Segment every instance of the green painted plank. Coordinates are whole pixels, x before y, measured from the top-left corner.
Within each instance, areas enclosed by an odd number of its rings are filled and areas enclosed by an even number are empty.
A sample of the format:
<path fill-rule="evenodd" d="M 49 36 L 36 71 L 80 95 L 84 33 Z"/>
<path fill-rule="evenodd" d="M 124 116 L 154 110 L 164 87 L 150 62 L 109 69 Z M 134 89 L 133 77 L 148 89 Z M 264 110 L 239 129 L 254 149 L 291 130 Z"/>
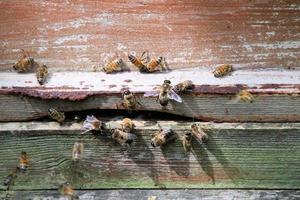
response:
<path fill-rule="evenodd" d="M 51 189 L 56 189 L 58 185 L 66 181 L 71 182 L 77 189 L 124 188 L 155 188 L 159 187 L 174 188 L 255 188 L 284 189 L 300 189 L 300 161 L 297 157 L 300 153 L 300 123 L 266 123 L 262 124 L 256 123 L 235 124 L 225 123 L 220 124 L 208 123 L 202 123 L 210 139 L 206 145 L 193 140 L 193 152 L 188 155 L 184 154 L 180 139 L 162 148 L 153 148 L 150 144 L 150 134 L 157 130 L 158 126 L 152 123 L 140 121 L 136 131 L 137 139 L 130 152 L 126 152 L 115 142 L 108 138 L 89 134 L 81 135 L 81 124 L 67 124 L 61 127 L 56 123 L 0 123 L 0 160 L 5 162 L 0 162 L 0 177 L 4 177 L 17 163 L 18 157 L 21 151 L 26 151 L 30 157 L 30 166 L 27 172 L 18 176 L 13 187 L 14 190 Z M 71 153 L 73 145 L 77 140 L 85 144 L 84 159 L 75 164 L 71 159 Z M 164 128 L 173 128 L 180 136 L 192 123 L 182 122 L 160 121 L 159 124 Z M 111 122 L 111 127 L 115 126 L 116 122 Z"/>

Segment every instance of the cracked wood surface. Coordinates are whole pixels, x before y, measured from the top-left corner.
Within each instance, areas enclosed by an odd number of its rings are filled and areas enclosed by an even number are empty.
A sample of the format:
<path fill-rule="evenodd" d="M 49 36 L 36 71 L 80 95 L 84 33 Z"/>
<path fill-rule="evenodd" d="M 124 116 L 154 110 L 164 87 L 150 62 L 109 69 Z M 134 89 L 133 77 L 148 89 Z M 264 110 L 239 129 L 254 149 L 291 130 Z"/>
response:
<path fill-rule="evenodd" d="M 128 72 L 110 75 L 98 72 L 61 72 L 51 73 L 45 85 L 41 86 L 36 82 L 35 74 L 0 73 L 0 121 L 21 121 L 41 118 L 47 116 L 47 110 L 51 107 L 67 112 L 91 109 L 116 109 L 116 103 L 120 103 L 122 94 L 125 89 L 130 89 L 139 98 L 142 105 L 136 108 L 136 110 L 158 111 L 189 117 L 206 121 L 231 122 L 245 122 L 250 121 L 255 122 L 259 121 L 270 122 L 285 122 L 300 121 L 300 71 L 276 70 L 248 70 L 238 69 L 230 75 L 223 78 L 215 78 L 210 68 L 193 68 L 195 69 L 174 70 L 166 73 L 146 74 L 142 74 L 138 72 Z M 166 109 L 162 108 L 156 101 L 156 97 L 143 97 L 143 93 L 151 91 L 166 79 L 170 79 L 173 85 L 185 80 L 192 80 L 196 86 L 194 90 L 181 95 L 183 99 L 183 104 L 171 101 Z M 253 94 L 255 99 L 253 103 L 241 102 L 235 101 L 236 95 L 241 89 L 245 89 Z M 124 109 L 122 106 L 118 109 Z"/>
<path fill-rule="evenodd" d="M 126 60 L 126 53 L 133 52 L 139 54 L 147 48 L 152 56 L 164 56 L 171 68 L 175 69 L 187 67 L 212 66 L 224 63 L 239 64 L 244 68 L 276 67 L 283 68 L 292 68 L 299 67 L 300 40 L 299 42 L 299 22 L 300 0 L 243 0 L 239 1 L 225 0 L 212 1 L 204 0 L 178 1 L 174 0 L 160 1 L 115 1 L 110 0 L 94 1 L 71 1 L 67 0 L 57 1 L 34 1 L 6 0 L 0 2 L 0 61 L 0 71 L 12 69 L 13 63 L 19 58 L 20 49 L 24 49 L 38 62 L 46 64 L 51 71 L 68 70 L 76 70 L 91 71 L 95 67 L 101 67 L 117 53 Z"/>
<path fill-rule="evenodd" d="M 20 151 L 26 151 L 30 157 L 30 166 L 27 172 L 18 176 L 11 190 L 39 190 L 56 189 L 58 185 L 66 181 L 71 182 L 76 189 L 131 188 L 217 188 L 295 189 L 299 189 L 300 181 L 299 173 L 300 134 L 300 123 L 199 123 L 209 136 L 208 144 L 202 144 L 193 139 L 193 151 L 185 156 L 180 139 L 162 148 L 153 148 L 150 144 L 150 134 L 159 128 L 158 123 L 163 128 L 172 128 L 180 137 L 190 126 L 192 122 L 157 121 L 135 121 L 137 126 L 135 132 L 138 138 L 129 152 L 124 151 L 121 147 L 110 139 L 91 134 L 81 135 L 82 129 L 79 123 L 67 123 L 61 126 L 55 122 L 0 123 L 0 158 L 6 162 L 0 162 L 0 177 L 5 177 L 17 163 Z M 84 160 L 76 163 L 71 161 L 71 153 L 73 145 L 77 140 L 85 143 Z M 110 127 L 118 127 L 119 121 L 109 121 Z M 0 189 L 5 189 L 1 184 Z"/>

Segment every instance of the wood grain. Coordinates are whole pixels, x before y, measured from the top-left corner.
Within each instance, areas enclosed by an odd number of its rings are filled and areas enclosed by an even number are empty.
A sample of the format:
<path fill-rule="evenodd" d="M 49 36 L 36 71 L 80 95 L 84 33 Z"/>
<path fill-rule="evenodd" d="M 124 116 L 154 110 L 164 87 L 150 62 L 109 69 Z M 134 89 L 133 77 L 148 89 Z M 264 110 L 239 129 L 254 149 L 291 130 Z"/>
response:
<path fill-rule="evenodd" d="M 299 67 L 300 42 L 299 37 L 299 22 L 300 0 L 278 0 L 274 1 L 266 0 L 244 0 L 240 1 L 224 0 L 213 1 L 205 0 L 178 1 L 174 0 L 160 1 L 114 1 L 110 0 L 94 1 L 71 1 L 67 0 L 57 1 L 37 1 L 5 0 L 0 2 L 0 61 L 0 70 L 9 70 L 20 55 L 20 49 L 24 49 L 38 62 L 46 64 L 52 71 L 65 70 L 79 70 L 90 71 L 96 66 L 101 67 L 117 53 L 126 60 L 126 53 L 133 52 L 139 54 L 147 48 L 152 56 L 164 56 L 172 69 L 188 67 L 211 66 L 223 63 L 240 64 L 245 68 L 275 67 L 284 68 L 290 68 Z"/>
<path fill-rule="evenodd" d="M 77 191 L 80 200 L 99 200 L 103 199 L 116 200 L 122 199 L 127 200 L 139 199 L 140 200 L 150 200 L 149 197 L 156 197 L 156 200 L 191 200 L 195 199 L 214 200 L 224 200 L 233 199 L 246 200 L 250 199 L 255 200 L 284 199 L 295 200 L 300 198 L 300 194 L 299 190 L 85 190 Z M 58 192 L 49 190 L 43 191 L 15 191 L 9 192 L 9 200 L 17 200 L 21 199 L 26 200 L 33 200 L 31 199 L 40 200 L 44 199 L 51 200 L 61 200 L 62 196 Z M 7 194 L 3 192 L 3 197 Z"/>
<path fill-rule="evenodd" d="M 153 148 L 150 144 L 150 134 L 159 128 L 158 124 L 148 121 L 135 121 L 137 126 L 135 134 L 139 137 L 130 151 L 126 151 L 110 139 L 92 134 L 80 135 L 82 130 L 80 124 L 72 123 L 61 126 L 55 122 L 49 123 L 34 122 L 24 123 L 0 123 L 0 159 L 4 161 L 0 163 L 0 177 L 6 176 L 17 163 L 17 158 L 21 151 L 26 151 L 30 157 L 30 166 L 27 173 L 20 174 L 16 179 L 12 190 L 39 190 L 56 189 L 58 185 L 66 181 L 71 182 L 76 189 L 131 188 L 234 188 L 279 189 L 299 189 L 300 181 L 299 173 L 300 134 L 300 123 L 294 123 L 203 123 L 199 123 L 209 136 L 209 141 L 206 145 L 193 140 L 193 152 L 188 155 L 184 154 L 180 139 L 162 148 Z M 157 121 L 162 128 L 172 128 L 180 136 L 190 127 L 191 123 L 185 122 Z M 73 143 L 79 140 L 85 144 L 84 159 L 76 164 L 70 160 Z M 115 128 L 120 121 L 110 121 L 110 126 Z M 0 189 L 5 189 L 2 185 Z"/>
<path fill-rule="evenodd" d="M 195 69 L 175 70 L 167 73 L 147 74 L 142 74 L 138 72 L 131 72 L 109 75 L 103 73 L 85 72 L 62 72 L 52 73 L 45 85 L 39 87 L 34 74 L 0 73 L 0 121 L 20 121 L 36 119 L 47 116 L 47 110 L 51 107 L 67 112 L 91 109 L 116 109 L 116 104 L 120 104 L 122 100 L 122 94 L 125 89 L 130 89 L 139 98 L 142 105 L 137 107 L 136 110 L 156 111 L 185 116 L 206 121 L 233 122 L 255 122 L 259 121 L 270 122 L 291 122 L 300 121 L 300 71 L 276 70 L 260 70 L 236 71 L 229 76 L 219 79 L 214 77 L 210 69 Z M 144 97 L 144 93 L 152 91 L 166 79 L 170 79 L 173 85 L 185 80 L 192 80 L 196 86 L 194 90 L 181 95 L 183 99 L 183 104 L 171 101 L 166 109 L 160 106 L 156 101 L 157 97 Z M 241 89 L 246 89 L 254 95 L 255 101 L 251 103 L 236 101 L 236 95 Z M 119 109 L 124 109 L 124 107 L 119 107 Z"/>

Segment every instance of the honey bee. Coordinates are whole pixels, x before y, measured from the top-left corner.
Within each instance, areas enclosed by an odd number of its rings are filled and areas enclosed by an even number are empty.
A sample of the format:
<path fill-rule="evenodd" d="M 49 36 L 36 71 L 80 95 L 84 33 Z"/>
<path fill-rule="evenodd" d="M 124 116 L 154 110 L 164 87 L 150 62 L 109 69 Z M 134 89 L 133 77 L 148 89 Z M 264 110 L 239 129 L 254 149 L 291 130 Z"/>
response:
<path fill-rule="evenodd" d="M 65 116 L 63 112 L 60 112 L 53 108 L 49 108 L 48 111 L 48 115 L 54 120 L 60 123 L 64 122 L 65 118 Z"/>
<path fill-rule="evenodd" d="M 254 101 L 254 97 L 251 93 L 246 90 L 241 90 L 237 95 L 237 100 L 240 101 L 253 103 Z"/>
<path fill-rule="evenodd" d="M 161 106 L 165 107 L 168 105 L 169 101 L 169 99 L 171 99 L 177 102 L 182 103 L 182 99 L 181 98 L 173 89 L 171 85 L 171 81 L 169 80 L 165 80 L 163 84 L 159 87 L 158 86 L 158 91 L 155 87 L 155 90 L 148 92 L 147 91 L 144 95 L 145 97 L 156 96 L 157 96 L 157 100 L 160 104 Z"/>
<path fill-rule="evenodd" d="M 31 70 L 33 68 L 34 64 L 35 63 L 33 58 L 32 57 L 28 57 L 25 53 L 23 49 L 22 50 L 23 55 L 21 59 L 16 62 L 13 66 L 13 67 L 18 73 L 27 72 Z"/>
<path fill-rule="evenodd" d="M 227 64 L 223 64 L 225 65 L 222 65 L 218 67 L 217 68 L 215 71 L 213 71 L 214 76 L 217 77 L 222 77 L 228 74 L 233 71 L 232 65 Z"/>
<path fill-rule="evenodd" d="M 150 62 L 146 65 L 147 69 L 147 72 L 154 72 L 159 70 L 159 66 L 160 67 L 162 71 L 163 70 L 166 68 L 163 65 L 163 57 L 157 57 L 159 58 L 154 58 L 149 61 Z"/>
<path fill-rule="evenodd" d="M 148 58 L 146 57 L 148 56 L 145 56 L 147 52 L 148 51 L 144 51 L 140 57 L 138 58 L 131 54 L 128 55 L 128 58 L 131 63 L 136 67 L 138 68 L 140 72 L 146 72 L 148 71 L 147 68 L 146 64 L 145 64 Z"/>
<path fill-rule="evenodd" d="M 79 200 L 79 198 L 76 194 L 76 192 L 68 182 L 66 183 L 65 183 L 59 186 L 58 191 L 62 194 L 60 195 L 66 196 L 69 198 L 67 199 L 74 200 Z"/>
<path fill-rule="evenodd" d="M 176 133 L 171 129 L 165 130 L 162 129 L 157 132 L 153 134 L 152 133 L 151 145 L 154 147 L 160 146 L 160 147 L 171 141 L 176 139 L 177 137 Z"/>
<path fill-rule="evenodd" d="M 47 77 L 48 73 L 48 69 L 46 65 L 39 65 L 36 71 L 37 80 L 40 85 L 43 85 Z"/>
<path fill-rule="evenodd" d="M 107 66 L 103 67 L 103 71 L 107 73 L 113 73 L 123 71 L 123 64 L 124 64 L 122 59 L 120 58 L 118 58 L 112 61 L 105 65 Z"/>
<path fill-rule="evenodd" d="M 27 169 L 29 165 L 29 158 L 26 152 L 22 151 L 20 156 L 19 158 L 19 162 L 18 169 L 23 172 L 25 172 Z"/>
<path fill-rule="evenodd" d="M 195 87 L 192 81 L 191 80 L 187 80 L 182 82 L 174 86 L 174 90 L 176 93 L 187 92 L 185 91 L 190 90 L 194 88 Z"/>
<path fill-rule="evenodd" d="M 82 133 L 83 134 L 90 131 L 100 131 L 102 134 L 102 130 L 103 131 L 107 130 L 106 124 L 103 122 L 99 120 L 94 116 L 92 115 L 88 115 L 86 119 L 83 123 L 83 128 L 87 129 L 88 130 Z"/>
<path fill-rule="evenodd" d="M 14 168 L 11 173 L 4 178 L 3 183 L 4 186 L 7 186 L 7 190 L 9 190 L 10 186 L 13 184 L 14 180 L 17 176 L 18 170 L 18 168 Z"/>
<path fill-rule="evenodd" d="M 130 114 L 132 110 L 136 109 L 138 105 L 142 106 L 142 105 L 137 99 L 134 95 L 133 93 L 128 90 L 125 90 L 123 93 L 123 102 L 120 104 L 124 107 L 124 109 L 125 107 Z M 118 103 L 117 105 L 116 104 L 118 110 Z"/>
<path fill-rule="evenodd" d="M 77 160 L 81 159 L 83 156 L 84 147 L 83 143 L 75 142 L 73 146 L 72 155 L 72 159 L 76 161 Z"/>
<path fill-rule="evenodd" d="M 203 142 L 206 142 L 208 139 L 208 137 L 206 133 L 198 126 L 196 125 L 198 124 L 193 124 L 191 125 L 192 133 L 195 137 Z"/>
<path fill-rule="evenodd" d="M 182 142 L 184 149 L 184 150 L 186 153 L 190 152 L 190 151 L 192 147 L 192 134 L 190 132 L 186 132 L 183 136 L 182 138 Z"/>
<path fill-rule="evenodd" d="M 124 146 L 124 145 L 128 145 L 130 146 L 137 137 L 137 136 L 131 133 L 128 133 L 123 131 L 119 129 L 111 129 L 111 133 L 112 139 L 113 139 L 121 145 Z"/>
<path fill-rule="evenodd" d="M 135 125 L 132 120 L 128 118 L 124 118 L 121 124 L 122 128 L 122 131 L 129 133 L 132 132 L 132 131 L 135 126 Z"/>

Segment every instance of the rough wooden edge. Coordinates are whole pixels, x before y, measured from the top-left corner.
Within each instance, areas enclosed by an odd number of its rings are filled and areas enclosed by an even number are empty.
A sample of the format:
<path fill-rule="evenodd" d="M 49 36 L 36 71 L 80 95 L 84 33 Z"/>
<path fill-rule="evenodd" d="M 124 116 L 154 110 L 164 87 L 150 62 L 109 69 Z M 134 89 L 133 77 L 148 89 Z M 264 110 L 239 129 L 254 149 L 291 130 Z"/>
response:
<path fill-rule="evenodd" d="M 257 70 L 253 71 L 247 70 L 234 72 L 231 74 L 222 78 L 216 78 L 213 76 L 212 69 L 204 68 L 193 68 L 182 70 L 176 70 L 165 73 L 144 74 L 137 72 L 127 72 L 115 74 L 107 74 L 100 72 L 95 73 L 91 72 L 57 72 L 50 75 L 45 85 L 41 86 L 37 83 L 35 74 L 21 74 L 0 72 L 0 94 L 20 94 L 47 99 L 57 99 L 82 100 L 93 95 L 108 95 L 116 93 L 122 93 L 123 89 L 128 89 L 136 93 L 143 93 L 148 91 L 152 91 L 154 87 L 160 85 L 165 79 L 169 79 L 174 85 L 185 80 L 192 80 L 196 87 L 189 95 L 214 94 L 235 94 L 242 89 L 248 89 L 251 93 L 274 94 L 300 94 L 300 71 L 278 70 L 271 71 L 269 70 Z"/>
<path fill-rule="evenodd" d="M 239 199 L 290 199 L 292 200 L 300 198 L 300 190 L 222 190 L 191 190 L 188 189 L 184 190 L 78 190 L 77 194 L 81 200 L 94 200 L 107 199 L 114 200 L 119 199 L 128 200 L 132 200 L 136 199 L 141 200 L 164 200 L 171 199 L 175 200 L 196 199 L 218 200 Z M 22 199 L 24 200 L 39 199 L 56 200 L 61 199 L 64 197 L 57 192 L 59 191 L 52 190 L 32 191 L 18 191 L 0 192 L 0 197 L 4 198 L 7 197 L 7 199 L 12 200 Z M 68 199 L 65 196 L 64 199 Z"/>
<path fill-rule="evenodd" d="M 135 128 L 138 130 L 155 130 L 159 129 L 159 126 L 169 128 L 176 130 L 183 130 L 190 129 L 191 125 L 195 123 L 200 125 L 204 129 L 233 130 L 270 130 L 296 130 L 300 129 L 300 123 L 224 123 L 202 122 L 188 122 L 166 121 L 159 121 L 153 122 L 151 121 L 133 120 L 136 126 Z M 33 131 L 55 131 L 69 133 L 67 132 L 72 131 L 72 134 L 77 132 L 84 131 L 81 123 L 72 123 L 72 122 L 61 125 L 56 122 L 8 122 L 6 123 L 0 123 L 0 133 L 7 132 L 14 132 L 27 133 Z M 116 120 L 105 122 L 112 128 L 120 127 L 121 120 Z"/>

